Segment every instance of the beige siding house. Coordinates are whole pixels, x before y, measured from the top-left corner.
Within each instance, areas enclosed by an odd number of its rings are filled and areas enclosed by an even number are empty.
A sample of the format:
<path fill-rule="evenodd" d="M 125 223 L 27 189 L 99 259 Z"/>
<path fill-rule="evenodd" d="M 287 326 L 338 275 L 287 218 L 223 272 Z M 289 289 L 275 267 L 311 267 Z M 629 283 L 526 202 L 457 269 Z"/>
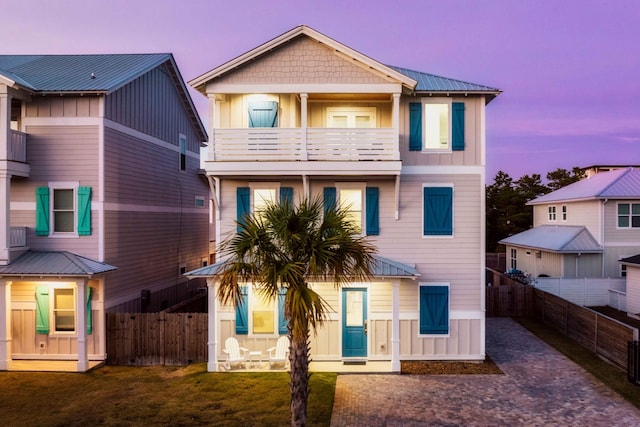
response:
<path fill-rule="evenodd" d="M 183 272 L 202 266 L 208 259 L 208 210 L 209 190 L 205 178 L 199 175 L 200 161 L 199 151 L 207 136 L 171 54 L 145 54 L 141 55 L 84 55 L 0 56 L 0 200 L 4 201 L 0 209 L 0 370 L 42 369 L 84 371 L 106 359 L 105 312 L 118 310 L 145 311 L 162 309 L 190 295 Z"/>
<path fill-rule="evenodd" d="M 306 26 L 299 26 L 188 82 L 209 99 L 209 146 L 204 163 L 214 200 L 217 242 L 236 232 L 238 213 L 250 213 L 265 200 L 320 198 L 352 206 L 356 220 L 378 250 L 373 280 L 339 289 L 325 283 L 312 284 L 332 307 L 328 321 L 312 339 L 313 369 L 322 369 L 321 362 L 358 364 L 362 370 L 399 371 L 401 360 L 483 360 L 485 356 L 484 250 L 485 107 L 501 91 L 497 89 L 397 67 L 385 65 Z M 206 277 L 209 289 L 209 371 L 220 370 L 225 357 L 223 347 L 227 337 L 236 337 L 243 346 L 263 356 L 286 331 L 286 322 L 277 300 L 264 305 L 247 284 L 242 307 L 224 306 L 216 298 L 216 264 L 187 273 L 188 278 Z"/>
<path fill-rule="evenodd" d="M 533 206 L 534 218 L 533 228 L 501 240 L 506 247 L 507 267 L 524 271 L 534 277 L 545 276 L 566 278 L 585 277 L 624 277 L 624 268 L 620 260 L 640 253 L 640 169 L 634 167 L 616 168 L 596 173 L 592 170 L 587 178 L 533 200 L 528 204 Z"/>

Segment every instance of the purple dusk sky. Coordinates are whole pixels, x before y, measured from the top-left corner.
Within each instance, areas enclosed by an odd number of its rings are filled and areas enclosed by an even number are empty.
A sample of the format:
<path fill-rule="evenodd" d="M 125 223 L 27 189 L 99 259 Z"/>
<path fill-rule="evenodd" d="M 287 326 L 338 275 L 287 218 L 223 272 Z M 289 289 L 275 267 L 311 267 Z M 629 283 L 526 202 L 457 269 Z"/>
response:
<path fill-rule="evenodd" d="M 141 53 L 172 52 L 186 82 L 302 23 L 383 63 L 491 86 L 505 91 L 487 107 L 487 180 L 490 184 L 499 169 L 518 179 L 523 174 L 541 173 L 543 180 L 546 173 L 559 167 L 622 164 L 640 164 L 640 0 L 378 0 L 360 1 L 330 0 L 63 0 L 18 0 L 3 6 L 0 36 L 2 54 Z M 207 105 L 205 97 L 190 91 L 204 121 Z"/>

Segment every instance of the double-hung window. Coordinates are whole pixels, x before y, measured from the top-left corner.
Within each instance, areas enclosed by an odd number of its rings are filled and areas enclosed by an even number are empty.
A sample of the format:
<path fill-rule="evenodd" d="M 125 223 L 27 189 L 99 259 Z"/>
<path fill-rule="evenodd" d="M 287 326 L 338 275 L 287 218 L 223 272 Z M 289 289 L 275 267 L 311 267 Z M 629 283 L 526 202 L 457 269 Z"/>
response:
<path fill-rule="evenodd" d="M 465 147 L 465 104 L 461 102 L 452 102 L 446 98 L 430 99 L 425 102 L 409 103 L 409 151 L 441 152 L 454 151 L 463 151 Z"/>
<path fill-rule="evenodd" d="M 287 323 L 284 313 L 284 307 L 285 293 L 284 289 L 280 289 L 275 300 L 269 300 L 261 295 L 250 285 L 244 285 L 240 287 L 241 289 L 241 298 L 240 302 L 236 307 L 236 334 L 241 335 L 278 335 L 287 334 Z"/>
<path fill-rule="evenodd" d="M 617 228 L 640 228 L 640 203 L 618 203 L 617 208 Z"/>
<path fill-rule="evenodd" d="M 449 185 L 432 185 L 423 185 L 423 236 L 453 236 L 453 220 L 454 216 L 453 191 L 453 186 Z"/>
<path fill-rule="evenodd" d="M 419 331 L 420 335 L 445 335 L 449 334 L 449 283 L 430 283 L 428 284 L 420 284 L 419 289 Z"/>
<path fill-rule="evenodd" d="M 557 206 L 549 206 L 548 209 L 548 221 L 553 222 L 555 222 L 557 218 L 556 207 Z"/>
<path fill-rule="evenodd" d="M 57 286 L 38 286 L 36 289 L 36 321 L 35 328 L 37 334 L 58 334 L 73 333 L 77 332 L 76 327 L 77 308 L 76 291 L 75 287 L 55 285 Z M 82 302 L 86 305 L 86 334 L 92 334 L 92 311 L 91 300 L 92 288 L 86 288 L 86 301 Z"/>
<path fill-rule="evenodd" d="M 283 187 L 278 183 L 253 183 L 248 187 L 237 187 L 236 192 L 238 232 L 242 229 L 242 222 L 247 216 L 252 214 L 257 218 L 261 218 L 261 213 L 269 203 L 288 202 L 293 202 L 293 187 Z"/>
<path fill-rule="evenodd" d="M 48 187 L 36 187 L 36 219 L 35 230 L 37 236 L 74 236 L 91 234 L 91 187 L 79 186 L 79 182 L 51 182 Z"/>
<path fill-rule="evenodd" d="M 340 206 L 348 211 L 347 217 L 356 228 L 363 235 L 380 235 L 379 214 L 379 203 L 380 193 L 378 187 L 370 187 L 363 183 L 339 183 L 334 187 L 324 187 L 323 192 L 324 206 L 325 212 L 334 206 Z"/>
<path fill-rule="evenodd" d="M 510 266 L 512 270 L 516 270 L 517 268 L 517 249 L 513 248 L 511 248 L 510 253 Z"/>

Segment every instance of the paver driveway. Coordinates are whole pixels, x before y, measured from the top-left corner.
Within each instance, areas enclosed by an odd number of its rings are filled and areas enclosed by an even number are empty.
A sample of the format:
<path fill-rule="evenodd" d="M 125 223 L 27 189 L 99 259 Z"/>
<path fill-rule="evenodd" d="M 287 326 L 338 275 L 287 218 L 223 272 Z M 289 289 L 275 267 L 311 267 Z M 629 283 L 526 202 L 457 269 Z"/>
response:
<path fill-rule="evenodd" d="M 585 426 L 640 426 L 640 411 L 612 391 L 588 373 L 509 318 L 489 318 L 487 322 L 487 353 L 503 371 L 504 375 L 451 375 L 441 376 L 419 375 L 338 375 L 331 426 Z"/>

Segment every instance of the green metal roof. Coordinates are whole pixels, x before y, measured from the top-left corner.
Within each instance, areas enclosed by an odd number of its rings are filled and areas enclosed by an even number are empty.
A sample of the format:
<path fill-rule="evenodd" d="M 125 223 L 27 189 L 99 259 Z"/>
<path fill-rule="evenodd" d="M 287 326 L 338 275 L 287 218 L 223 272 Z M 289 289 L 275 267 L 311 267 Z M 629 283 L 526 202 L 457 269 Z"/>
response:
<path fill-rule="evenodd" d="M 388 277 L 386 278 L 396 277 L 415 278 L 421 276 L 414 267 L 385 258 L 377 256 L 374 256 L 373 277 Z M 190 278 L 207 277 L 213 277 L 217 275 L 224 262 L 222 261 L 187 272 L 184 275 Z"/>
<path fill-rule="evenodd" d="M 0 73 L 19 84 L 37 92 L 111 92 L 167 61 L 173 61 L 172 54 L 97 54 L 95 55 L 0 55 Z"/>
<path fill-rule="evenodd" d="M 83 277 L 101 274 L 111 271 L 116 270 L 114 266 L 104 263 L 66 251 L 55 252 L 43 251 L 28 251 L 15 261 L 6 266 L 0 267 L 0 277 L 5 276 L 15 277 L 32 276 L 50 276 Z"/>
<path fill-rule="evenodd" d="M 418 82 L 414 90 L 418 92 L 424 91 L 425 92 L 474 92 L 493 95 L 494 97 L 501 93 L 501 90 L 487 86 L 453 79 L 439 76 L 423 72 L 408 69 L 395 66 L 387 65 L 390 68 Z"/>

